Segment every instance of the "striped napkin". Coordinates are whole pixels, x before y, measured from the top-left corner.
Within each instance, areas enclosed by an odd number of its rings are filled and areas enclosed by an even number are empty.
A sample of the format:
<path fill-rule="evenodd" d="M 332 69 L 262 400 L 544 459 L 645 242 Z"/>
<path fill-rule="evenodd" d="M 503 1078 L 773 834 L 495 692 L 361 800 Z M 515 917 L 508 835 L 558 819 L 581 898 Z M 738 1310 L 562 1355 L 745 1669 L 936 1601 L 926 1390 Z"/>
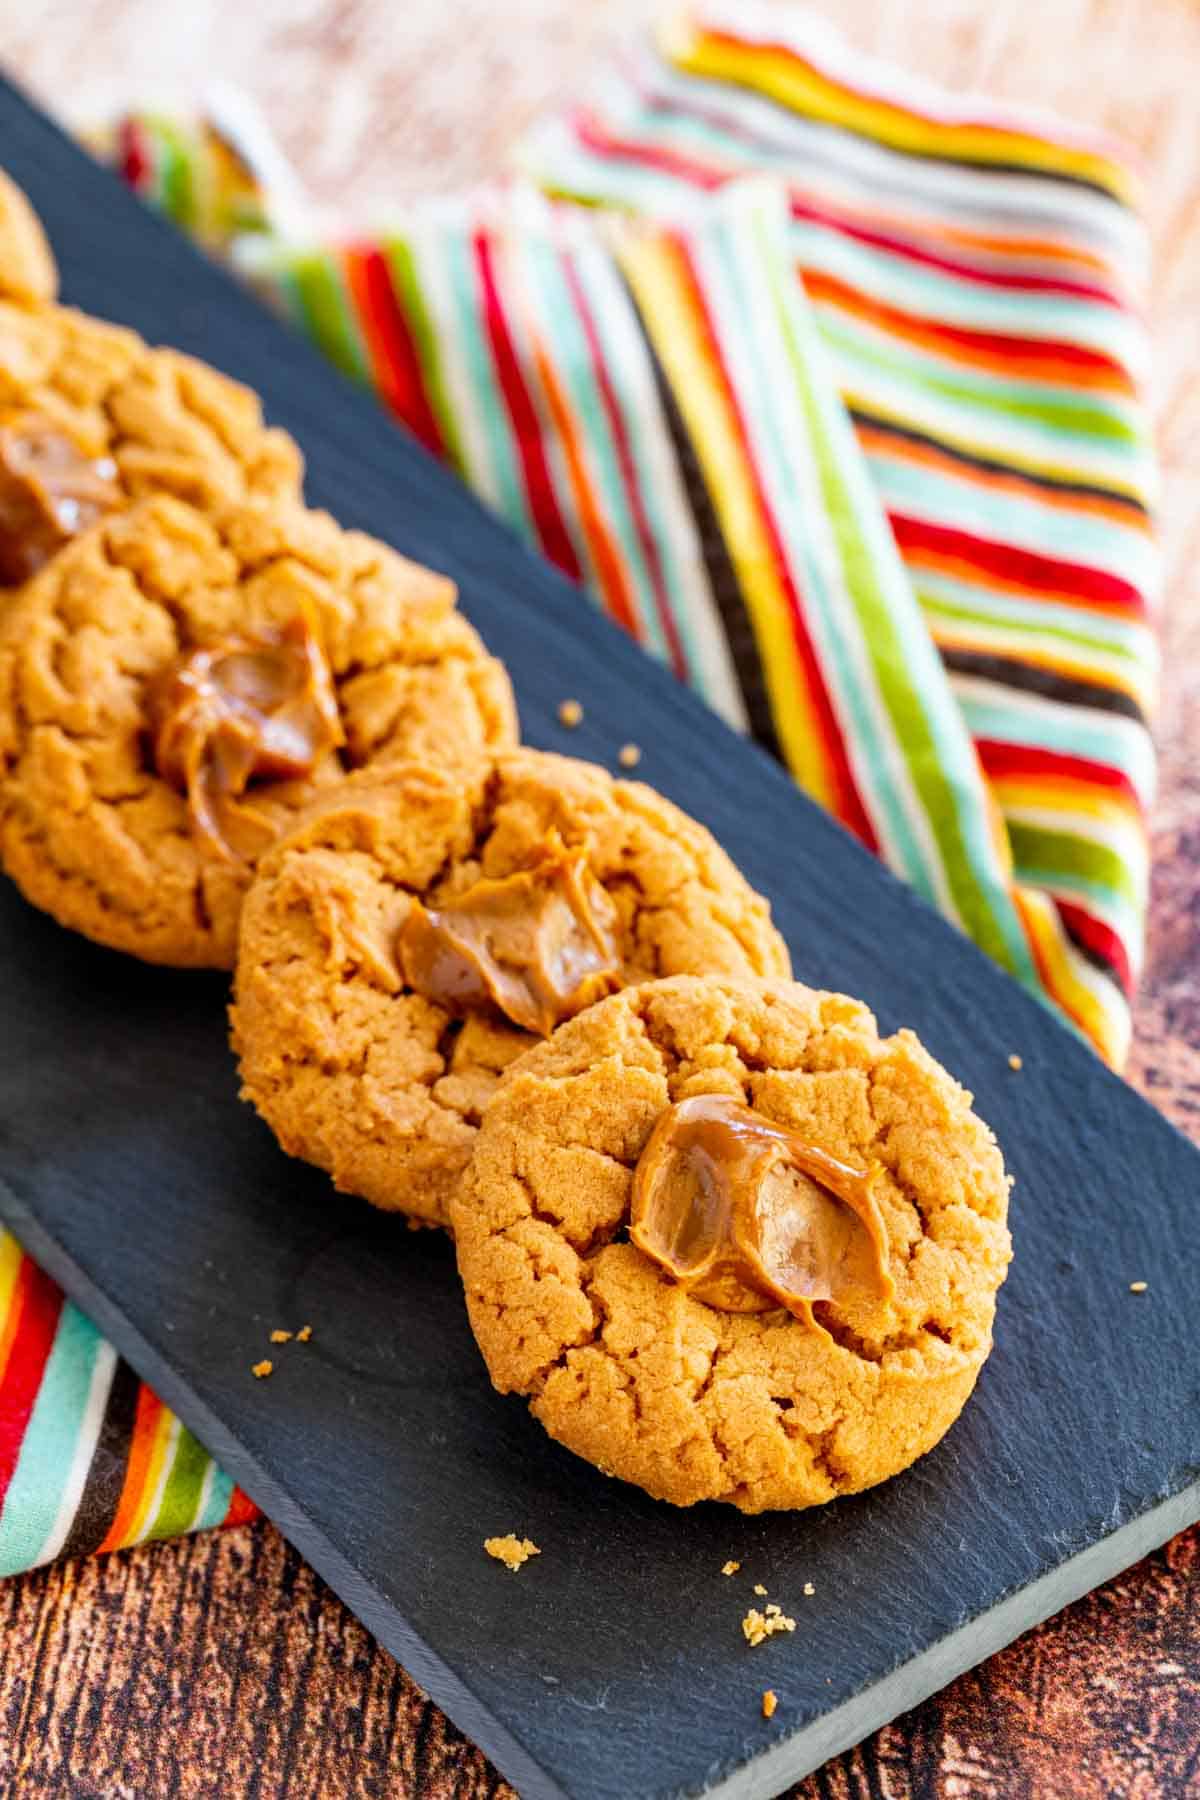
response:
<path fill-rule="evenodd" d="M 607 612 L 738 729 L 752 733 L 785 762 L 799 784 L 1116 1065 L 1128 1047 L 1130 995 L 1141 963 L 1153 757 L 1145 721 L 1155 681 L 1153 459 L 1143 397 L 1147 348 L 1139 310 L 1146 252 L 1128 166 L 1111 143 L 1039 115 L 938 92 L 861 57 L 804 12 L 707 0 L 670 24 L 658 43 L 603 70 L 584 99 L 533 129 L 512 187 L 425 206 L 350 242 L 306 238 L 277 160 L 245 127 L 135 116 L 103 146 L 134 187 L 235 265 Z M 0 1240 L 0 1570 L 252 1515 L 250 1504 L 9 1238 Z"/>

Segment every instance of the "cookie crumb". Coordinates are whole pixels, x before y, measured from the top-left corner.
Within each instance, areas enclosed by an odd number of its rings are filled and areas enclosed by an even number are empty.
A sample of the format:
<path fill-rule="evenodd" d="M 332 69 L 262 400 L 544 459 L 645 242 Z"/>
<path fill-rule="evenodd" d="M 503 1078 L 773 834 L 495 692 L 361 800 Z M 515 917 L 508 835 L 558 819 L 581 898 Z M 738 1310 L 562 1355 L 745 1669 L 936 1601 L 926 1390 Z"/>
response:
<path fill-rule="evenodd" d="M 305 1343 L 309 1342 L 312 1336 L 312 1326 L 306 1323 L 296 1334 L 296 1341 L 300 1343 Z"/>
<path fill-rule="evenodd" d="M 618 753 L 618 761 L 623 768 L 635 768 L 641 760 L 642 752 L 639 746 L 631 742 L 622 746 Z"/>
<path fill-rule="evenodd" d="M 270 1359 L 263 1359 L 252 1366 L 252 1373 L 258 1380 L 272 1375 L 274 1364 Z"/>
<path fill-rule="evenodd" d="M 1134 1281 L 1129 1284 L 1129 1290 L 1131 1294 L 1140 1295 L 1148 1291 L 1148 1283 L 1143 1280 Z"/>
<path fill-rule="evenodd" d="M 805 1597 L 811 1597 L 815 1595 L 815 1589 L 814 1584 L 810 1581 L 805 1582 L 802 1590 Z"/>
<path fill-rule="evenodd" d="M 274 1344 L 283 1344 L 291 1341 L 294 1334 L 291 1331 L 283 1329 L 273 1329 L 270 1334 L 270 1342 Z"/>
<path fill-rule="evenodd" d="M 796 1628 L 795 1620 L 783 1614 L 781 1608 L 775 1603 L 769 1603 L 763 1612 L 752 1608 L 742 1621 L 742 1630 L 747 1643 L 752 1646 L 757 1646 L 774 1634 L 782 1632 L 794 1632 Z"/>
<path fill-rule="evenodd" d="M 760 1583 L 755 1585 L 753 1590 L 756 1596 L 766 1597 L 768 1591 L 765 1586 Z"/>
<path fill-rule="evenodd" d="M 776 1691 L 767 1688 L 762 1695 L 762 1714 L 764 1718 L 769 1720 L 774 1714 L 778 1703 Z"/>
<path fill-rule="evenodd" d="M 569 698 L 561 702 L 558 709 L 558 716 L 560 724 L 569 729 L 574 729 L 581 723 L 584 715 L 582 705 L 577 699 Z"/>
<path fill-rule="evenodd" d="M 1023 1067 L 1023 1059 L 1018 1053 L 1014 1052 L 1008 1056 L 1008 1066 L 1014 1071 L 1020 1071 Z"/>
<path fill-rule="evenodd" d="M 740 1570 L 741 1566 L 740 1562 L 731 1559 L 724 1564 L 721 1571 L 722 1575 L 728 1577 L 734 1575 Z"/>
<path fill-rule="evenodd" d="M 488 1555 L 501 1562 L 513 1573 L 530 1558 L 541 1553 L 539 1547 L 528 1538 L 518 1539 L 515 1534 L 489 1538 L 484 1541 L 484 1548 Z"/>

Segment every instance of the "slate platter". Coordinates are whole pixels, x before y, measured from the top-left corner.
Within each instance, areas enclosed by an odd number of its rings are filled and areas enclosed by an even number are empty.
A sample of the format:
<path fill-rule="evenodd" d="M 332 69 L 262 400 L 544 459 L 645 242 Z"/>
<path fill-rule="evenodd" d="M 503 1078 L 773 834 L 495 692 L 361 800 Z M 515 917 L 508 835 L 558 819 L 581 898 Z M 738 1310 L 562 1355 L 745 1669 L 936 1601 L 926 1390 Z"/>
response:
<path fill-rule="evenodd" d="M 270 416 L 296 433 L 309 457 L 311 499 L 455 577 L 467 611 L 513 669 L 528 739 L 608 761 L 631 734 L 646 746 L 643 774 L 709 825 L 773 902 L 802 979 L 863 995 L 888 1028 L 907 1021 L 974 1091 L 1015 1172 L 1016 1265 L 1002 1298 L 995 1353 L 964 1417 L 933 1455 L 879 1491 L 808 1514 L 748 1519 L 715 1505 L 680 1514 L 600 1476 L 547 1441 L 520 1404 L 491 1394 L 464 1321 L 449 1247 L 334 1196 L 322 1176 L 284 1158 L 237 1096 L 224 1036 L 224 981 L 144 969 L 67 936 L 0 887 L 0 1213 L 416 1679 L 527 1796 L 771 1795 L 1200 1516 L 1200 1338 L 1195 1329 L 1200 1155 L 1080 1044 L 809 805 L 771 762 L 730 735 L 538 561 L 323 362 L 101 172 L 10 89 L 0 89 L 0 158 L 48 223 L 69 300 L 199 354 L 261 389 Z M 739 1628 L 757 1579 L 800 1621 L 797 1633 L 749 1650 Z M 270 1326 L 310 1320 L 313 1343 L 287 1352 L 269 1384 L 250 1377 Z M 515 1577 L 482 1555 L 485 1534 L 530 1533 L 543 1555 Z M 568 738 L 554 723 L 559 699 L 583 698 L 587 722 Z M 772 1722 L 759 1716 L 765 1686 L 780 1696 Z"/>

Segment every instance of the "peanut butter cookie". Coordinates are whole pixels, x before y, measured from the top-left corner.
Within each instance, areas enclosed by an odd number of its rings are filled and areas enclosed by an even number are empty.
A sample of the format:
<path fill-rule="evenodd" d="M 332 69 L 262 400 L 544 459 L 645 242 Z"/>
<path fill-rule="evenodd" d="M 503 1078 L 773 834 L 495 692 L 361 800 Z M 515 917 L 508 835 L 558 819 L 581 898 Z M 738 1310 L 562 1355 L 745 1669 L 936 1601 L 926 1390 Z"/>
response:
<path fill-rule="evenodd" d="M 25 194 L 4 171 L 0 169 L 0 295 L 27 305 L 54 302 L 58 288 L 58 273 L 54 258 L 40 221 Z"/>
<path fill-rule="evenodd" d="M 788 955 L 763 902 L 704 829 L 649 788 L 572 759 L 523 749 L 481 761 L 471 775 L 451 777 L 416 767 L 362 773 L 319 801 L 263 861 L 245 906 L 232 1019 L 244 1090 L 287 1149 L 329 1171 L 340 1188 L 428 1223 L 445 1224 L 448 1200 L 467 1161 L 485 1106 L 504 1068 L 561 1019 L 628 980 L 691 969 L 750 976 L 788 974 Z"/>
<path fill-rule="evenodd" d="M 41 226 L 22 192 L 0 173 L 0 585 L 12 587 L 29 578 L 70 539 L 137 497 L 165 492 L 203 507 L 246 497 L 298 497 L 303 473 L 301 453 L 286 432 L 266 427 L 256 394 L 187 354 L 148 346 L 135 332 L 54 303 L 58 275 Z"/>
<path fill-rule="evenodd" d="M 0 625 L 0 859 L 29 899 L 89 938 L 148 960 L 182 966 L 232 967 L 241 901 L 257 858 L 315 791 L 346 779 L 346 771 L 398 754 L 443 761 L 516 742 L 516 720 L 507 676 L 457 610 L 451 582 L 297 504 L 238 503 L 209 513 L 164 496 L 115 514 L 63 549 L 14 598 Z"/>
<path fill-rule="evenodd" d="M 472 1325 L 497 1389 L 524 1394 L 550 1434 L 582 1457 L 676 1505 L 720 1499 L 747 1511 L 812 1506 L 885 1480 L 931 1449 L 957 1417 L 990 1350 L 995 1298 L 1009 1262 L 1008 1185 L 999 1148 L 964 1092 L 907 1030 L 881 1039 L 872 1015 L 856 1001 L 790 984 L 682 977 L 632 987 L 593 1006 L 513 1064 L 493 1098 L 450 1212 Z"/>

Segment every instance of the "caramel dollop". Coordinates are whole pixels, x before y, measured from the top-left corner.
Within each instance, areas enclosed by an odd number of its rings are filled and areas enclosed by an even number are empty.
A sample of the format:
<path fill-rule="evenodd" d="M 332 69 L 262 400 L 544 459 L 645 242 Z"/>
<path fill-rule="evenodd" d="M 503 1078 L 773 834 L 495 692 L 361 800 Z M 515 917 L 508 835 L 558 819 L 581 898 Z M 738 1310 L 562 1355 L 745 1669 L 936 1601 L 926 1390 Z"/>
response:
<path fill-rule="evenodd" d="M 332 677 L 312 620 L 302 613 L 279 631 L 230 637 L 183 652 L 153 683 L 146 701 L 156 767 L 163 778 L 187 795 L 195 831 L 221 856 L 237 859 L 237 836 L 263 828 L 258 814 L 237 804 L 252 780 L 293 779 L 309 775 L 324 755 L 344 741 Z"/>
<path fill-rule="evenodd" d="M 559 841 L 551 841 L 536 865 L 501 879 L 480 879 L 460 896 L 432 910 L 415 901 L 401 928 L 397 947 L 407 985 L 455 1015 L 496 1006 L 519 1027 L 545 1037 L 560 1023 L 615 987 L 620 965 L 616 934 L 616 911 L 605 889 L 590 871 L 585 851 L 570 852 Z"/>
<path fill-rule="evenodd" d="M 801 1322 L 820 1329 L 812 1309 L 815 1302 L 844 1300 L 864 1292 L 890 1299 L 895 1287 L 889 1272 L 887 1235 L 873 1190 L 878 1169 L 857 1170 L 804 1138 L 727 1096 L 701 1094 L 672 1105 L 658 1118 L 634 1175 L 629 1238 L 679 1284 L 703 1302 L 724 1311 L 752 1314 L 783 1306 Z"/>
<path fill-rule="evenodd" d="M 16 585 L 32 577 L 72 537 L 84 531 L 105 514 L 124 504 L 115 464 L 108 457 L 91 458 L 58 423 L 38 412 L 19 412 L 0 420 L 0 584 Z"/>

